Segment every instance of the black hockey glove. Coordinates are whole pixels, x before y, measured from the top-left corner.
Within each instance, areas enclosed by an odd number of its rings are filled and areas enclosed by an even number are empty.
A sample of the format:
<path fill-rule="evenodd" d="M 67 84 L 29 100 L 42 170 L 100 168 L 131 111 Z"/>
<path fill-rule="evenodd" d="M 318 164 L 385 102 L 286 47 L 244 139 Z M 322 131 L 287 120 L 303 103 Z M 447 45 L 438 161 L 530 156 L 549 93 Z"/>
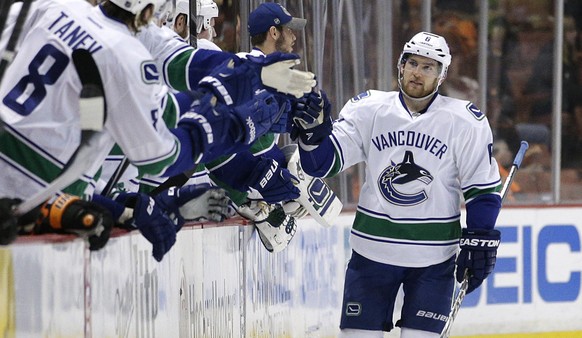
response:
<path fill-rule="evenodd" d="M 67 194 L 63 194 L 48 201 L 41 207 L 39 217 L 36 222 L 34 233 L 40 234 L 49 233 L 75 234 L 87 239 L 90 246 L 90 250 L 98 250 L 105 246 L 108 241 L 114 222 L 110 212 L 102 206 L 92 202 L 79 199 L 79 197 Z"/>
<path fill-rule="evenodd" d="M 297 101 L 292 111 L 293 119 L 293 127 L 290 135 L 292 140 L 300 138 L 300 145 L 317 146 L 326 138 L 330 135 L 332 130 L 331 109 L 331 105 L 324 91 L 317 92 L 313 91 Z"/>
<path fill-rule="evenodd" d="M 467 271 L 469 279 L 467 294 L 478 288 L 487 277 L 493 270 L 496 262 L 496 256 L 500 241 L 500 232 L 497 230 L 471 229 L 463 228 L 460 243 L 461 250 L 457 258 L 456 278 L 458 282 L 463 282 L 465 271 Z"/>
<path fill-rule="evenodd" d="M 13 214 L 13 207 L 23 202 L 19 199 L 9 198 L 0 198 L 0 245 L 7 245 L 13 242 L 16 238 L 18 233 L 18 229 L 17 218 Z"/>
<path fill-rule="evenodd" d="M 283 201 L 292 200 L 297 198 L 301 195 L 299 189 L 294 185 L 294 181 L 298 183 L 298 179 L 290 173 L 288 169 L 284 168 L 275 160 L 267 158 L 262 158 L 258 163 L 246 184 L 259 192 L 263 200 L 269 203 L 275 203 Z"/>

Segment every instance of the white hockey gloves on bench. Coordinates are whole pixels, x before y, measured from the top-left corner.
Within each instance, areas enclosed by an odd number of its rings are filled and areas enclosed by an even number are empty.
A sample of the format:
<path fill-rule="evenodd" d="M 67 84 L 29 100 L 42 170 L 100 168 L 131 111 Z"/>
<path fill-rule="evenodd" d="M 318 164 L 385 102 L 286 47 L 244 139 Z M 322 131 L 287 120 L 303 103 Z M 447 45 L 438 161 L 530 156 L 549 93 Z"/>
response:
<path fill-rule="evenodd" d="M 297 228 L 297 224 L 294 217 L 286 214 L 283 208 L 280 204 L 269 204 L 263 201 L 249 201 L 249 202 L 237 208 L 237 212 L 242 216 L 253 221 L 258 233 L 259 238 L 264 246 L 269 252 L 274 253 L 279 252 L 286 248 L 296 232 Z"/>

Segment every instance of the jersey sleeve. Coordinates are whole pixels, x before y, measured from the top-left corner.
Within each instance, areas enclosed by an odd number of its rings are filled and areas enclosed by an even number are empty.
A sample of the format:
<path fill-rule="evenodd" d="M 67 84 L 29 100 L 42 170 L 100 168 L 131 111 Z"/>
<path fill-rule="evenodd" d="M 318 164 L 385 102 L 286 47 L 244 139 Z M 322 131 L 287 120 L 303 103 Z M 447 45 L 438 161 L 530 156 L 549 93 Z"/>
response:
<path fill-rule="evenodd" d="M 459 176 L 462 189 L 465 200 L 468 203 L 477 196 L 490 193 L 498 193 L 501 188 L 501 182 L 498 165 L 492 153 L 493 141 L 492 133 L 487 118 L 483 116 L 480 120 L 471 121 L 470 126 L 459 128 L 459 136 L 457 144 L 459 149 L 457 161 L 459 169 Z M 467 114 L 474 114 L 470 110 Z"/>
<path fill-rule="evenodd" d="M 149 174 L 156 175 L 160 174 L 176 160 L 180 149 L 177 139 L 169 131 L 164 120 L 163 108 L 168 105 L 167 88 L 160 83 L 159 75 L 155 62 L 146 58 L 148 52 L 135 46 L 134 53 L 131 57 L 139 61 L 126 64 L 102 60 L 107 69 L 103 72 L 105 93 L 108 109 L 105 127 L 110 131 L 113 138 L 123 152 L 138 169 L 141 174 Z M 105 74 L 124 74 L 124 76 L 109 76 Z M 108 55 L 102 55 L 103 59 Z"/>
<path fill-rule="evenodd" d="M 369 143 L 369 127 L 373 120 L 371 114 L 374 112 L 372 106 L 363 101 L 354 101 L 353 99 L 346 103 L 340 112 L 338 120 L 334 123 L 332 135 L 331 139 L 336 151 L 337 157 L 336 161 L 339 161 L 339 170 L 342 171 L 358 163 L 366 160 L 367 156 L 366 144 Z"/>
<path fill-rule="evenodd" d="M 192 90 L 197 88 L 198 82 L 215 68 L 227 60 L 232 58 L 233 54 L 221 51 L 201 49 L 195 49 L 188 44 L 172 31 L 166 27 L 161 28 L 151 24 L 138 33 L 137 37 L 151 54 L 156 61 L 162 75 L 163 82 L 174 90 L 179 91 Z"/>

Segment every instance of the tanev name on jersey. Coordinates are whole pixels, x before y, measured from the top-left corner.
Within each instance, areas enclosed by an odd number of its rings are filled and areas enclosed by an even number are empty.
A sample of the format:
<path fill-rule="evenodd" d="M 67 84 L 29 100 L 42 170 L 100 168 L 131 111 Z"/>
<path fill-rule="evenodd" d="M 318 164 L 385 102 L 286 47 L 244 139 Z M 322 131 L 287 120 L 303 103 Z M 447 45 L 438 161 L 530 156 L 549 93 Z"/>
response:
<path fill-rule="evenodd" d="M 405 131 L 402 130 L 398 131 L 391 131 L 372 138 L 372 142 L 379 152 L 380 151 L 396 146 L 409 146 L 414 147 L 428 151 L 432 154 L 440 159 L 445 154 L 449 147 L 440 140 L 435 137 L 423 133 L 419 133 L 415 131 Z"/>
<path fill-rule="evenodd" d="M 91 35 L 72 19 L 67 19 L 69 16 L 65 13 L 61 11 L 61 15 L 47 28 L 52 32 L 70 47 L 74 50 L 81 48 L 88 50 L 91 54 L 103 48 Z"/>

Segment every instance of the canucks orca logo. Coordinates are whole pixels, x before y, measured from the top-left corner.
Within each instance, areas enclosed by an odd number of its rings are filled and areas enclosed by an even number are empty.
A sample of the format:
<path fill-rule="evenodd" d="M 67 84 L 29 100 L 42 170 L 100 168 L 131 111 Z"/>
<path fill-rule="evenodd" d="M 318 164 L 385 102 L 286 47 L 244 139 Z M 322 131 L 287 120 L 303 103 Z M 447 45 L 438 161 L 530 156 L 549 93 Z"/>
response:
<path fill-rule="evenodd" d="M 402 162 L 397 164 L 393 163 L 383 171 L 378 180 L 378 186 L 385 199 L 393 204 L 403 206 L 412 206 L 423 202 L 427 199 L 427 195 L 422 186 L 430 184 L 433 179 L 432 175 L 425 169 L 416 164 L 411 151 L 406 151 Z M 416 183 L 422 183 L 421 185 Z"/>

